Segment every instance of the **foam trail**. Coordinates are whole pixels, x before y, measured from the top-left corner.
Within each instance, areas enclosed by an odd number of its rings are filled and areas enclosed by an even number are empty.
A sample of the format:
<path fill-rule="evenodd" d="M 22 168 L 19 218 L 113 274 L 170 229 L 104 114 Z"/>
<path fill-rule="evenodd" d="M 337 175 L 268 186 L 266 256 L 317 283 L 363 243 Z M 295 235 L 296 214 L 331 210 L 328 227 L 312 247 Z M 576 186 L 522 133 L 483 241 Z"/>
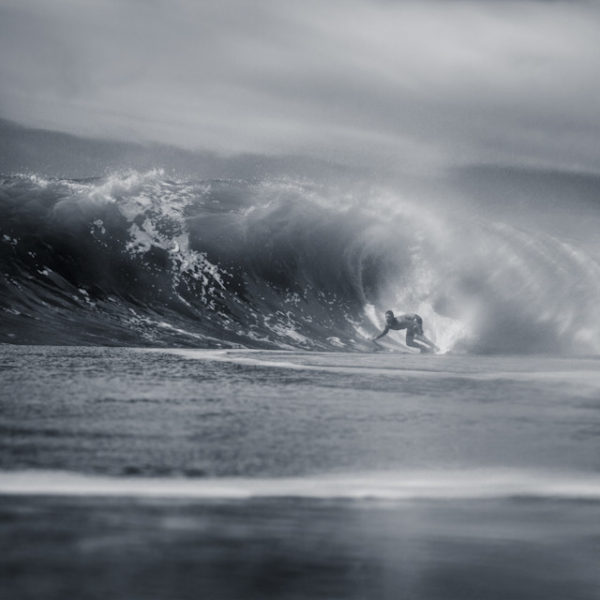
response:
<path fill-rule="evenodd" d="M 577 370 L 513 371 L 494 370 L 487 372 L 458 372 L 448 369 L 427 367 L 422 369 L 408 368 L 400 364 L 394 367 L 375 365 L 358 365 L 346 366 L 331 364 L 319 364 L 315 359 L 315 355 L 308 353 L 304 356 L 299 352 L 279 350 L 272 351 L 243 349 L 230 350 L 174 349 L 139 349 L 140 352 L 156 352 L 175 355 L 190 360 L 212 361 L 257 367 L 305 371 L 327 372 L 352 375 L 361 374 L 404 378 L 408 377 L 434 379 L 460 378 L 478 381 L 495 381 L 499 380 L 522 381 L 536 380 L 571 383 L 576 382 L 581 386 L 588 385 L 596 389 L 600 384 L 600 374 L 598 370 L 586 369 Z M 274 360 L 270 357 L 286 358 L 286 360 Z M 330 361 L 335 361 L 333 352 Z M 304 359 L 298 362 L 298 358 Z"/>
<path fill-rule="evenodd" d="M 516 497 L 594 500 L 600 500 L 600 476 L 593 474 L 497 469 L 483 469 L 464 471 L 416 471 L 342 474 L 286 478 L 211 478 L 207 479 L 120 477 L 86 475 L 67 472 L 41 471 L 0 472 L 0 495 L 21 496 L 110 497 L 191 499 L 202 500 L 241 500 L 255 498 L 282 498 L 370 500 L 400 501 L 421 499 L 440 500 L 497 499 Z"/>

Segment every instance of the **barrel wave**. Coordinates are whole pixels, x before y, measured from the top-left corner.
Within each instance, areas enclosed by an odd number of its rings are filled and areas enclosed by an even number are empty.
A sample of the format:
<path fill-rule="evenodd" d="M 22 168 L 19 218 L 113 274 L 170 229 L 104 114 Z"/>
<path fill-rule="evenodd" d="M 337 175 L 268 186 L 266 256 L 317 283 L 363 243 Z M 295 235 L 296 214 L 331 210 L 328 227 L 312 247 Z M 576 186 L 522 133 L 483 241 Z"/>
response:
<path fill-rule="evenodd" d="M 5 175 L 0 180 L 0 341 L 7 343 L 279 348 L 367 350 L 387 308 L 422 314 L 427 332 L 444 351 L 487 353 L 600 353 L 600 266 L 596 258 L 574 244 L 520 224 L 474 217 L 466 212 L 435 210 L 383 190 L 350 191 L 309 181 L 275 180 L 175 180 L 157 170 L 113 174 L 86 180 L 45 179 L 34 175 Z M 389 336 L 389 345 L 403 348 L 401 336 Z"/>

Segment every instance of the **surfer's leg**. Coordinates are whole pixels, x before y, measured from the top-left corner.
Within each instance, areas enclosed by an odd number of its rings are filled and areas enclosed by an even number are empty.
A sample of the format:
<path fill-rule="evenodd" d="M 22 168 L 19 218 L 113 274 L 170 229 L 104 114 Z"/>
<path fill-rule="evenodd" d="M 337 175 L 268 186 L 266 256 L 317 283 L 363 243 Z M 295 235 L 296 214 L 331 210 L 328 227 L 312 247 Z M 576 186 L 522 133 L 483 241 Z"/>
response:
<path fill-rule="evenodd" d="M 417 348 L 421 350 L 421 352 L 427 352 L 438 351 L 439 349 L 436 345 L 423 334 L 422 330 L 408 330 L 406 336 L 406 345 Z"/>
<path fill-rule="evenodd" d="M 407 331 L 406 338 L 406 345 L 412 347 L 416 348 L 422 351 L 424 350 L 428 350 L 428 346 L 422 342 L 417 338 L 415 340 L 415 335 L 412 331 Z"/>
<path fill-rule="evenodd" d="M 415 336 L 417 340 L 423 343 L 432 349 L 437 350 L 439 349 L 436 345 L 423 334 L 422 333 L 420 334 L 416 334 Z"/>

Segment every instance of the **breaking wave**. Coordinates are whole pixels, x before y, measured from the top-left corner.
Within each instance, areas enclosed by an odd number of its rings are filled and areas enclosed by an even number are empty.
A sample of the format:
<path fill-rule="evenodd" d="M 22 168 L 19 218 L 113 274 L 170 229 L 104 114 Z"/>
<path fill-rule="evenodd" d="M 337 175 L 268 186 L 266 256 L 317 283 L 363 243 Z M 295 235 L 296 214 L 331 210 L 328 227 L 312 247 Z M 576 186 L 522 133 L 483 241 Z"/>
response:
<path fill-rule="evenodd" d="M 507 352 L 600 353 L 600 266 L 596 259 L 571 243 L 513 223 L 489 221 L 463 213 L 434 211 L 378 190 L 348 192 L 312 182 L 219 180 L 181 181 L 170 179 L 160 170 L 143 173 L 131 172 L 84 180 L 45 179 L 27 174 L 0 177 L 0 342 L 19 343 L 332 349 L 363 350 L 382 322 L 382 312 L 389 308 L 423 315 L 426 331 L 442 349 L 469 352 Z M 388 335 L 388 344 L 401 346 L 402 339 Z"/>

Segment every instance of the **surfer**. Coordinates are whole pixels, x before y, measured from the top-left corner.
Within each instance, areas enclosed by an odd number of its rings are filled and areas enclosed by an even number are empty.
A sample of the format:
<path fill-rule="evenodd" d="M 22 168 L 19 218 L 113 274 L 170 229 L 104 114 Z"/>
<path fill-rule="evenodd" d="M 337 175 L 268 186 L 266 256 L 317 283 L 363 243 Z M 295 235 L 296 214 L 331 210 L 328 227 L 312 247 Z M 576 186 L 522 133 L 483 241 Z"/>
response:
<path fill-rule="evenodd" d="M 385 312 L 386 326 L 382 332 L 372 340 L 374 342 L 383 337 L 391 330 L 399 330 L 406 329 L 406 344 L 411 347 L 418 348 L 422 353 L 436 351 L 440 349 L 423 334 L 423 323 L 422 319 L 419 315 L 410 313 L 395 317 L 393 311 L 389 310 Z"/>

